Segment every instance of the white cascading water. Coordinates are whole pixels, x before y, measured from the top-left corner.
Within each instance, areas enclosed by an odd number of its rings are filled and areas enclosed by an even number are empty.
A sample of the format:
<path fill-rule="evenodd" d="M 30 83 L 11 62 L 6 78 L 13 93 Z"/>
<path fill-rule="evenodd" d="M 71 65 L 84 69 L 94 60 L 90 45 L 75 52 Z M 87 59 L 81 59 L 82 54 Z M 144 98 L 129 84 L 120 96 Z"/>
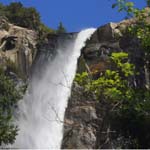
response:
<path fill-rule="evenodd" d="M 30 84 L 30 89 L 27 93 L 22 101 L 20 101 L 19 106 L 20 114 L 18 119 L 17 124 L 20 130 L 16 139 L 16 143 L 10 147 L 15 148 L 24 149 L 28 148 L 53 149 L 60 149 L 63 136 L 63 123 L 65 111 L 71 91 L 71 87 L 76 71 L 77 61 L 80 55 L 80 49 L 85 45 L 85 41 L 91 36 L 91 34 L 96 30 L 92 28 L 93 29 L 87 29 L 80 32 L 74 42 L 70 44 L 66 47 L 65 51 L 61 51 L 61 46 L 58 50 L 58 54 L 53 61 L 46 64 L 46 68 L 39 79 L 35 74 Z"/>

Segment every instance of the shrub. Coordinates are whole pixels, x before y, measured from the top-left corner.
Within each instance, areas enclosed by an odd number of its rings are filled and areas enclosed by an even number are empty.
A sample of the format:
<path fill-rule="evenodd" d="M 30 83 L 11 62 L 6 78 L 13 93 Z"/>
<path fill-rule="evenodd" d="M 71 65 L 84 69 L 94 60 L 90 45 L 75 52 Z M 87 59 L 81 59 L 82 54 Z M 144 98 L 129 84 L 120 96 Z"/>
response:
<path fill-rule="evenodd" d="M 4 72 L 0 67 L 0 145 L 4 144 L 8 144 L 13 143 L 17 134 L 18 128 L 13 123 L 13 113 L 14 109 L 17 105 L 18 100 L 21 99 L 22 96 L 21 91 L 16 89 L 15 86 L 14 82 L 7 76 L 6 76 Z"/>
<path fill-rule="evenodd" d="M 125 137 L 130 139 L 133 148 L 148 148 L 150 145 L 149 143 L 150 139 L 149 128 L 150 130 L 150 92 L 149 90 L 145 88 L 134 87 L 130 86 L 132 85 L 129 80 L 133 76 L 135 75 L 135 69 L 134 65 L 129 63 L 128 60 L 128 54 L 126 53 L 120 52 L 122 53 L 112 53 L 111 57 L 110 58 L 112 62 L 113 67 L 111 70 L 107 69 L 104 74 L 102 74 L 99 78 L 95 79 L 90 78 L 88 74 L 89 73 L 84 72 L 81 74 L 77 74 L 75 80 L 80 86 L 84 87 L 85 91 L 85 92 L 90 93 L 101 103 L 102 102 L 108 105 L 109 107 L 107 114 L 111 119 L 109 120 L 112 127 L 115 123 L 115 129 L 117 130 Z"/>

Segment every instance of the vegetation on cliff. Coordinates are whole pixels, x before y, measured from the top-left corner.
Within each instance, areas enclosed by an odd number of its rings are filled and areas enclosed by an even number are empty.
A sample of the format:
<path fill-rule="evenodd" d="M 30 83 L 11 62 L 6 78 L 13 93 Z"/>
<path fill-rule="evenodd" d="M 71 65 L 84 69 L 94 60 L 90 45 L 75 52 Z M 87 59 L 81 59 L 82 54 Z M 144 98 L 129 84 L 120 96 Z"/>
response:
<path fill-rule="evenodd" d="M 2 70 L 4 69 L 0 68 L 0 145 L 3 144 L 9 144 L 14 142 L 15 138 L 16 134 L 17 136 L 18 127 L 13 124 L 13 117 L 14 109 L 16 109 L 18 100 L 20 100 L 22 96 L 22 92 L 24 92 L 20 89 L 17 89 L 12 79 L 11 80 L 9 76 L 5 75 L 7 74 Z"/>
<path fill-rule="evenodd" d="M 99 77 L 94 77 L 94 73 L 100 70 L 95 70 L 95 72 L 88 72 L 84 72 L 80 74 L 77 74 L 75 80 L 79 85 L 83 87 L 87 95 L 93 95 L 94 98 L 104 105 L 101 106 L 105 107 L 107 104 L 107 118 L 109 118 L 109 123 L 111 127 L 117 131 L 118 138 L 120 135 L 127 139 L 127 144 L 125 145 L 126 141 L 124 140 L 124 144 L 120 145 L 121 148 L 138 148 L 150 148 L 149 140 L 150 142 L 150 136 L 149 132 L 150 128 L 150 82 L 149 78 L 150 72 L 150 36 L 149 38 L 150 32 L 150 23 L 148 18 L 150 14 L 149 9 L 145 8 L 141 10 L 134 8 L 134 3 L 126 0 L 117 0 L 115 4 L 111 7 L 118 7 L 118 11 L 127 11 L 127 18 L 135 17 L 136 23 L 134 25 L 127 27 L 124 33 L 129 37 L 133 39 L 137 39 L 140 46 L 144 53 L 144 61 L 143 68 L 145 68 L 145 79 L 142 81 L 145 82 L 145 86 L 137 85 L 134 79 L 137 74 L 138 77 L 139 72 L 137 72 L 135 68 L 138 67 L 131 63 L 128 53 L 120 52 L 116 53 L 112 53 L 109 57 L 110 70 L 109 68 L 99 74 Z M 147 0 L 147 4 L 149 7 L 149 1 Z"/>
<path fill-rule="evenodd" d="M 58 34 L 65 33 L 66 33 L 66 31 L 65 27 L 64 27 L 62 22 L 60 22 L 58 28 L 57 27 L 57 32 Z"/>
<path fill-rule="evenodd" d="M 133 64 L 129 63 L 128 54 L 123 52 L 118 53 L 114 53 L 110 56 L 111 68 L 105 71 L 106 72 L 96 79 L 92 79 L 92 76 L 86 72 L 84 72 L 81 74 L 77 74 L 75 80 L 80 86 L 84 87 L 85 91 L 87 95 L 91 94 L 101 103 L 106 103 L 109 107 L 107 114 L 111 119 L 110 122 L 116 125 L 117 130 L 121 130 L 121 133 L 126 137 L 130 137 L 130 144 L 134 148 L 140 148 L 149 146 L 149 132 L 148 132 L 150 120 L 150 100 L 149 102 L 150 97 L 150 93 L 148 89 L 136 87 L 131 81 L 136 73 L 135 68 Z M 142 139 L 144 135 L 146 138 Z M 148 130 L 145 130 L 145 126 L 146 128 Z"/>
<path fill-rule="evenodd" d="M 22 3 L 18 2 L 13 2 L 8 5 L 6 5 L 6 6 L 1 3 L 0 6 L 0 14 L 1 16 L 5 16 L 8 20 L 10 22 L 16 25 L 27 28 L 35 30 L 41 30 L 45 31 L 45 30 L 50 32 L 54 31 L 51 29 L 47 29 L 47 27 L 41 23 L 40 19 L 40 15 L 35 8 L 31 7 L 27 8 L 22 5 Z"/>
<path fill-rule="evenodd" d="M 5 17 L 7 18 L 9 22 L 18 26 L 24 27 L 29 29 L 36 30 L 38 32 L 39 38 L 39 42 L 41 42 L 46 38 L 47 34 L 61 33 L 65 33 L 66 31 L 65 27 L 63 25 L 61 21 L 57 29 L 55 30 L 46 26 L 46 25 L 41 22 L 41 20 L 39 12 L 33 7 L 24 7 L 22 3 L 20 2 L 13 2 L 8 5 L 2 5 L 4 4 L 0 3 L 0 16 Z"/>

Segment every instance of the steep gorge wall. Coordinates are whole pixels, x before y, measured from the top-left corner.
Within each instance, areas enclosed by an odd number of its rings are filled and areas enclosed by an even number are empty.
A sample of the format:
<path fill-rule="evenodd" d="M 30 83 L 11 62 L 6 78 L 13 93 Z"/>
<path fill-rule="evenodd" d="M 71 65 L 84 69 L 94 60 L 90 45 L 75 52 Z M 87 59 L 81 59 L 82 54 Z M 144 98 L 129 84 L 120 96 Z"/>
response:
<path fill-rule="evenodd" d="M 99 148 L 116 148 L 124 146 L 127 148 L 128 147 L 129 139 L 124 139 L 124 137 L 119 137 L 115 130 L 111 129 L 109 122 L 110 118 L 107 115 L 107 111 L 110 109 L 108 105 L 104 103 L 103 104 L 97 101 L 90 95 L 85 94 L 83 89 L 78 84 L 74 82 L 72 89 L 72 93 L 66 112 L 64 124 L 64 138 L 62 144 L 62 148 L 72 148 L 74 149 L 79 148 L 83 149 L 88 148 L 88 149 Z M 108 58 L 112 52 L 119 52 L 123 51 L 129 53 L 129 58 L 131 63 L 135 64 L 136 70 L 139 74 L 134 76 L 134 86 L 143 87 L 147 84 L 145 71 L 144 68 L 145 63 L 143 58 L 144 54 L 138 39 L 128 36 L 125 32 L 127 27 L 135 24 L 137 20 L 133 19 L 125 20 L 119 23 L 110 23 L 98 28 L 96 32 L 92 36 L 90 40 L 88 40 L 86 46 L 82 50 L 82 54 L 78 62 L 78 68 L 77 72 L 87 71 L 91 73 L 97 71 L 96 77 L 103 73 L 106 69 L 110 68 L 110 64 L 107 62 Z"/>

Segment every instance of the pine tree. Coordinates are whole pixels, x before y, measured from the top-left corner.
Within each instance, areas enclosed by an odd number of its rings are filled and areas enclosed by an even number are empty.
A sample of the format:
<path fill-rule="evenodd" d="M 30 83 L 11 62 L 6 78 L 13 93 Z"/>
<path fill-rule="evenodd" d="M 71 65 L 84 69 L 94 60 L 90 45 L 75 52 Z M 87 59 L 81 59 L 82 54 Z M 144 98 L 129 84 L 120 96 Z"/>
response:
<path fill-rule="evenodd" d="M 146 0 L 147 6 L 150 7 L 150 0 Z"/>
<path fill-rule="evenodd" d="M 57 30 L 58 35 L 59 34 L 66 33 L 66 31 L 65 27 L 64 27 L 62 22 L 60 22 L 58 27 Z"/>

